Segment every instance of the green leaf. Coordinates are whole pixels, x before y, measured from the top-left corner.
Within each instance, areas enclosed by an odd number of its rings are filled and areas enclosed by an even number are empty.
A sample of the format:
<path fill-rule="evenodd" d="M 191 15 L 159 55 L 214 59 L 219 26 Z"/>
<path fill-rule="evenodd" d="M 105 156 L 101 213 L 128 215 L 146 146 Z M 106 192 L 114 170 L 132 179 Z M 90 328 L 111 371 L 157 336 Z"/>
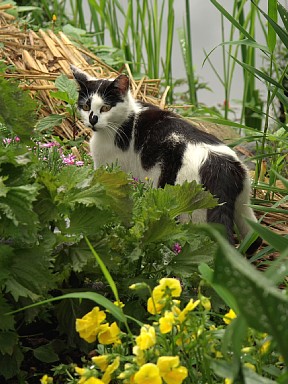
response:
<path fill-rule="evenodd" d="M 36 199 L 38 192 L 39 186 L 35 184 L 28 185 L 22 185 L 14 187 L 10 187 L 5 197 L 0 197 L 0 210 L 2 218 L 0 225 L 0 235 L 6 238 L 11 237 L 25 239 L 29 242 L 35 241 L 36 232 L 37 230 L 38 218 L 33 209 L 33 203 Z"/>
<path fill-rule="evenodd" d="M 49 271 L 49 260 L 43 247 L 36 245 L 26 249 L 15 249 L 10 268 L 10 276 L 6 281 L 6 292 L 10 292 L 14 299 L 18 301 L 20 297 L 28 297 L 35 301 L 45 292 L 49 290 L 53 284 L 53 279 Z"/>
<path fill-rule="evenodd" d="M 158 218 L 150 222 L 147 226 L 144 231 L 142 240 L 144 244 L 154 243 L 167 241 L 169 240 L 181 232 L 181 228 L 176 224 L 175 220 L 171 219 L 168 215 L 163 214 Z"/>
<path fill-rule="evenodd" d="M 94 292 L 76 292 L 74 293 L 70 293 L 49 299 L 45 300 L 29 305 L 17 310 L 8 313 L 8 315 L 20 312 L 21 311 L 41 305 L 60 300 L 67 299 L 87 299 L 92 301 L 102 306 L 108 310 L 114 317 L 120 321 L 125 322 L 126 318 L 124 314 L 120 308 L 115 305 L 109 300 L 103 296 Z"/>
<path fill-rule="evenodd" d="M 33 353 L 36 358 L 42 362 L 48 363 L 52 363 L 57 361 L 60 359 L 59 358 L 58 354 L 54 351 L 53 347 L 54 346 L 50 343 L 43 345 L 33 350 Z"/>
<path fill-rule="evenodd" d="M 274 50 L 276 43 L 276 33 L 271 24 L 272 23 L 268 23 L 268 45 L 271 52 L 271 54 Z M 272 21 L 273 20 L 276 24 L 277 22 L 277 0 L 269 0 L 268 5 L 268 14 Z"/>
<path fill-rule="evenodd" d="M 47 116 L 38 121 L 36 127 L 40 132 L 47 131 L 51 130 L 52 129 L 56 126 L 62 125 L 61 124 L 65 118 L 65 116 L 57 114 L 51 114 Z"/>
<path fill-rule="evenodd" d="M 107 172 L 102 168 L 100 168 L 95 171 L 93 181 L 101 184 L 105 188 L 106 196 L 106 201 L 111 207 L 119 216 L 123 222 L 129 223 L 131 219 L 132 209 L 132 200 L 130 197 L 130 187 L 127 174 L 122 171 L 115 171 L 112 173 Z"/>
<path fill-rule="evenodd" d="M 285 46 L 287 49 L 288 47 L 288 34 L 286 30 L 285 30 L 278 24 L 268 15 L 261 9 L 259 7 L 256 3 L 252 0 L 253 3 L 259 10 L 267 20 L 269 24 L 273 29 L 279 37 L 282 42 Z M 275 0 L 268 0 L 273 4 Z M 275 11 L 273 9 L 273 15 Z"/>
<path fill-rule="evenodd" d="M 85 239 L 98 264 L 100 266 L 101 270 L 111 289 L 113 293 L 116 300 L 119 301 L 119 297 L 117 288 L 115 283 L 111 275 L 106 266 L 103 262 L 100 257 L 92 246 L 90 242 L 86 236 Z"/>
<path fill-rule="evenodd" d="M 288 246 L 288 238 L 279 235 L 258 223 L 247 220 L 249 224 L 253 229 L 256 232 L 265 240 L 277 250 L 281 252 L 285 252 L 287 250 Z"/>
<path fill-rule="evenodd" d="M 208 236 L 203 233 L 198 235 L 197 232 L 194 235 L 194 239 L 189 243 L 185 244 L 180 253 L 175 256 L 169 266 L 173 272 L 173 273 L 182 275 L 188 275 L 195 272 L 198 268 L 201 263 L 212 264 L 214 256 L 216 249 L 216 245 Z"/>
<path fill-rule="evenodd" d="M 113 216 L 109 210 L 104 210 L 94 206 L 87 207 L 82 205 L 77 205 L 75 209 L 74 209 L 69 217 L 70 221 L 70 224 L 68 228 L 62 231 L 64 231 L 69 234 L 74 234 L 91 235 L 95 235 L 100 228 L 109 223 L 113 220 Z"/>
<path fill-rule="evenodd" d="M 70 80 L 66 75 L 62 74 L 55 80 L 55 85 L 60 92 L 65 93 L 68 97 L 69 103 L 72 104 L 76 103 L 76 102 L 78 98 L 78 91 L 76 83 L 74 80 Z"/>
<path fill-rule="evenodd" d="M 19 347 L 15 345 L 13 353 L 11 356 L 8 354 L 0 355 L 0 369 L 1 375 L 3 375 L 6 380 L 7 380 L 13 377 L 19 373 L 20 367 L 24 357 Z"/>
<path fill-rule="evenodd" d="M 30 97 L 29 92 L 19 89 L 16 82 L 4 80 L 3 76 L 0 80 L 0 123 L 3 123 L 10 131 L 13 135 L 17 135 L 24 141 L 30 141 L 36 120 L 36 116 L 35 112 L 37 109 L 37 102 Z"/>
<path fill-rule="evenodd" d="M 6 299 L 1 295 L 0 296 L 0 329 L 1 331 L 5 331 L 14 330 L 14 317 L 11 315 L 7 315 L 5 314 L 9 312 L 12 310 L 11 306 L 7 303 Z"/>
<path fill-rule="evenodd" d="M 278 1 L 278 11 L 285 28 L 286 32 L 288 29 L 288 12 L 286 8 L 280 3 Z"/>
<path fill-rule="evenodd" d="M 213 236 L 216 238 L 219 245 L 219 250 L 216 255 L 215 264 L 215 268 L 212 285 L 214 287 L 220 287 L 229 293 L 234 299 L 241 315 L 246 319 L 248 326 L 252 327 L 261 332 L 266 332 L 272 336 L 277 344 L 280 353 L 283 355 L 285 362 L 288 362 L 288 346 L 286 342 L 288 335 L 287 323 L 288 315 L 288 298 L 281 293 L 263 273 L 259 272 L 230 245 L 217 232 L 213 230 Z"/>
<path fill-rule="evenodd" d="M 1 333 L 0 331 L 0 353 L 4 355 L 5 354 L 7 354 L 11 356 L 13 353 L 14 348 L 17 343 L 18 339 L 18 336 L 16 332 L 10 331 L 5 331 L 7 332 L 2 331 Z"/>

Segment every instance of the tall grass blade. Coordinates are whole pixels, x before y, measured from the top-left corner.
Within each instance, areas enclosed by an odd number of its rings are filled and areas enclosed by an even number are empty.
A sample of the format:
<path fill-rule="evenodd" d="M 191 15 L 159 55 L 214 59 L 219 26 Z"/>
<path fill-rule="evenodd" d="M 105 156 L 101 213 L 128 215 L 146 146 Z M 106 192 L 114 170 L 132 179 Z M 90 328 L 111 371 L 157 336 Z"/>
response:
<path fill-rule="evenodd" d="M 271 24 L 272 23 L 268 23 L 268 46 L 272 54 L 276 45 L 276 33 Z M 277 0 L 269 0 L 268 3 L 268 14 L 271 19 L 276 23 L 277 23 Z"/>
<path fill-rule="evenodd" d="M 288 245 L 288 237 L 282 237 L 274 232 L 261 225 L 258 223 L 247 220 L 254 231 L 271 245 L 277 250 L 280 252 L 284 252 L 287 251 Z"/>
<path fill-rule="evenodd" d="M 112 277 L 107 268 L 95 250 L 91 244 L 87 237 L 85 237 L 86 242 L 95 258 L 98 264 L 112 291 L 115 297 L 116 301 L 119 301 L 119 297 L 117 288 L 115 283 Z"/>
<path fill-rule="evenodd" d="M 86 299 L 91 300 L 107 309 L 115 318 L 122 322 L 126 323 L 126 318 L 122 310 L 114 304 L 109 300 L 103 296 L 94 292 L 73 292 L 75 293 L 70 293 L 38 302 L 21 308 L 11 312 L 7 313 L 7 315 L 17 313 L 21 311 L 42 305 L 47 304 L 51 302 L 57 301 L 65 299 L 79 299 L 81 300 Z"/>
<path fill-rule="evenodd" d="M 251 0 L 267 20 L 276 33 L 279 37 L 282 42 L 285 46 L 287 49 L 288 47 L 288 34 L 286 30 L 285 30 L 278 24 L 268 15 L 261 9 L 255 4 L 253 0 Z"/>
<path fill-rule="evenodd" d="M 282 4 L 278 3 L 278 11 L 284 26 L 284 27 L 287 32 L 288 28 L 288 12 L 286 8 L 284 8 L 284 6 Z"/>
<path fill-rule="evenodd" d="M 230 21 L 233 26 L 234 26 L 248 39 L 255 41 L 255 40 L 246 30 L 230 13 L 226 11 L 226 9 L 219 4 L 216 0 L 210 0 L 215 7 Z"/>

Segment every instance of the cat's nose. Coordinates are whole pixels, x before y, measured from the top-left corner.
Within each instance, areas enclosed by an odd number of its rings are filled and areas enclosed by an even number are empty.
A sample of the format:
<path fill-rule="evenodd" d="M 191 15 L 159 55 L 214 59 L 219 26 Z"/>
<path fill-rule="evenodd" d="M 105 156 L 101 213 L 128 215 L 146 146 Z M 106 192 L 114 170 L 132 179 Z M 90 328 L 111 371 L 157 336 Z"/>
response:
<path fill-rule="evenodd" d="M 91 112 L 89 116 L 89 121 L 93 128 L 97 123 L 98 121 L 98 116 L 93 114 L 93 112 Z"/>

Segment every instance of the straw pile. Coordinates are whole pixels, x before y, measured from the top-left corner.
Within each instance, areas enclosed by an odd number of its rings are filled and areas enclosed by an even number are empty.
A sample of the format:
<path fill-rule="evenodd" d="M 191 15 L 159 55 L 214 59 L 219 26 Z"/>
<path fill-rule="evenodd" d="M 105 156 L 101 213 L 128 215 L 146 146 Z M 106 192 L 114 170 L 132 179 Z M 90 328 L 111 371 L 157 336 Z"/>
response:
<path fill-rule="evenodd" d="M 13 72 L 3 74 L 7 78 L 14 78 L 20 81 L 20 87 L 29 90 L 32 97 L 38 99 L 40 107 L 39 117 L 44 117 L 53 114 L 63 114 L 63 103 L 51 97 L 50 92 L 56 90 L 54 82 L 59 75 L 64 74 L 71 78 L 70 64 L 74 64 L 96 78 L 108 78 L 117 76 L 118 72 L 104 63 L 95 55 L 83 47 L 76 45 L 62 32 L 56 33 L 52 30 L 41 30 L 37 33 L 31 30 L 20 29 L 17 24 L 13 23 L 14 17 L 5 12 L 11 5 L 4 5 L 0 4 L 0 58 L 7 64 L 13 64 Z M 167 91 L 159 98 L 160 79 L 153 80 L 144 78 L 136 82 L 126 65 L 131 81 L 131 89 L 134 96 L 142 100 L 164 108 Z M 54 133 L 62 138 L 71 139 L 82 135 L 89 136 L 89 132 L 80 121 L 74 121 L 71 117 L 67 116 L 60 126 L 54 127 Z"/>

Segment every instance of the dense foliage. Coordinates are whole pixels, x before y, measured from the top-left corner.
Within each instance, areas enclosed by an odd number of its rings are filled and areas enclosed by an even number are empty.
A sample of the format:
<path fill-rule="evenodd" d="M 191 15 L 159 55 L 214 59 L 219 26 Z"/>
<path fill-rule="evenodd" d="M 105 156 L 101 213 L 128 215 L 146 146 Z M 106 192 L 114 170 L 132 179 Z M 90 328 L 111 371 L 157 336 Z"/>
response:
<path fill-rule="evenodd" d="M 211 208 L 218 202 L 194 182 L 158 190 L 151 188 L 149 180 L 138 180 L 118 169 L 117 164 L 93 171 L 90 156 L 84 152 L 80 161 L 71 151 L 71 147 L 53 135 L 53 127 L 63 120 L 64 116 L 52 115 L 38 121 L 34 132 L 37 104 L 14 83 L 0 78 L 0 381 L 12 383 L 48 383 L 53 382 L 90 383 L 129 382 L 144 383 L 188 383 L 193 382 L 224 383 L 285 383 L 288 379 L 286 367 L 288 360 L 287 336 L 288 301 L 284 284 L 287 274 L 288 240 L 257 223 L 251 223 L 255 238 L 258 234 L 268 243 L 251 261 L 277 251 L 277 259 L 261 274 L 243 255 L 253 238 L 245 239 L 236 250 L 227 243 L 218 227 L 179 223 L 178 216 L 200 208 Z M 271 207 L 256 206 L 262 212 L 287 213 L 279 204 L 287 201 L 287 193 L 275 183 L 278 179 L 288 189 L 286 164 L 287 154 L 287 125 L 285 121 L 287 106 L 287 65 L 275 59 L 276 40 L 288 48 L 288 32 L 277 21 L 277 14 L 287 28 L 287 11 L 275 1 L 270 1 L 267 15 L 252 2 L 249 33 L 244 27 L 244 1 L 236 1 L 232 16 L 215 0 L 210 0 L 240 33 L 239 40 L 225 43 L 229 48 L 228 66 L 232 69 L 236 62 L 244 68 L 245 80 L 242 122 L 249 126 L 247 140 L 255 140 L 259 149 L 256 158 L 255 188 L 266 190 L 266 202 L 277 192 L 284 196 Z M 147 52 L 154 52 L 159 43 L 161 28 L 156 28 L 157 7 L 152 12 L 137 10 L 138 24 L 144 35 Z M 74 102 L 77 96 L 75 84 L 62 75 L 56 81 L 55 104 L 59 99 L 66 102 L 66 112 L 76 119 Z M 226 103 L 224 117 L 214 108 L 192 107 L 188 113 L 209 115 L 211 120 L 247 129 L 245 125 L 227 121 L 231 71 L 224 76 Z M 252 34 L 256 11 L 268 22 L 267 46 L 258 45 Z M 115 12 L 118 2 L 96 2 L 92 16 L 103 28 L 108 20 L 102 8 Z M 27 23 L 49 23 L 52 13 L 51 4 L 43 0 L 43 15 L 34 7 L 34 18 L 27 17 Z M 127 41 L 115 41 L 114 49 L 123 50 L 121 60 L 135 60 L 135 72 L 142 70 L 128 49 Z M 253 66 L 254 49 L 261 49 L 269 62 L 269 71 Z M 266 113 L 252 79 L 258 77 L 267 84 Z M 190 25 L 187 17 L 185 30 L 180 34 L 186 62 L 192 64 L 187 47 Z M 282 102 L 281 120 L 275 112 L 273 126 L 269 128 L 269 114 L 276 97 Z M 156 46 L 150 45 L 144 28 L 147 17 L 154 26 Z M 171 46 L 167 42 L 166 84 L 172 83 L 170 63 Z M 190 72 L 190 99 L 196 96 L 196 80 Z M 67 21 L 62 2 L 57 2 L 58 20 Z M 242 62 L 236 57 L 232 66 L 232 47 L 242 48 Z M 138 50 L 142 41 L 135 39 L 135 47 L 140 61 L 145 56 Z M 267 173 L 261 174 L 263 159 L 268 156 Z M 74 10 L 81 20 L 82 2 L 78 2 Z M 173 16 L 173 1 L 169 1 L 169 18 Z M 74 17 L 73 24 L 82 28 Z M 130 17 L 133 2 L 129 1 Z M 5 71 L 5 65 L 1 63 L 1 71 Z M 97 323 L 99 313 L 102 320 Z"/>

